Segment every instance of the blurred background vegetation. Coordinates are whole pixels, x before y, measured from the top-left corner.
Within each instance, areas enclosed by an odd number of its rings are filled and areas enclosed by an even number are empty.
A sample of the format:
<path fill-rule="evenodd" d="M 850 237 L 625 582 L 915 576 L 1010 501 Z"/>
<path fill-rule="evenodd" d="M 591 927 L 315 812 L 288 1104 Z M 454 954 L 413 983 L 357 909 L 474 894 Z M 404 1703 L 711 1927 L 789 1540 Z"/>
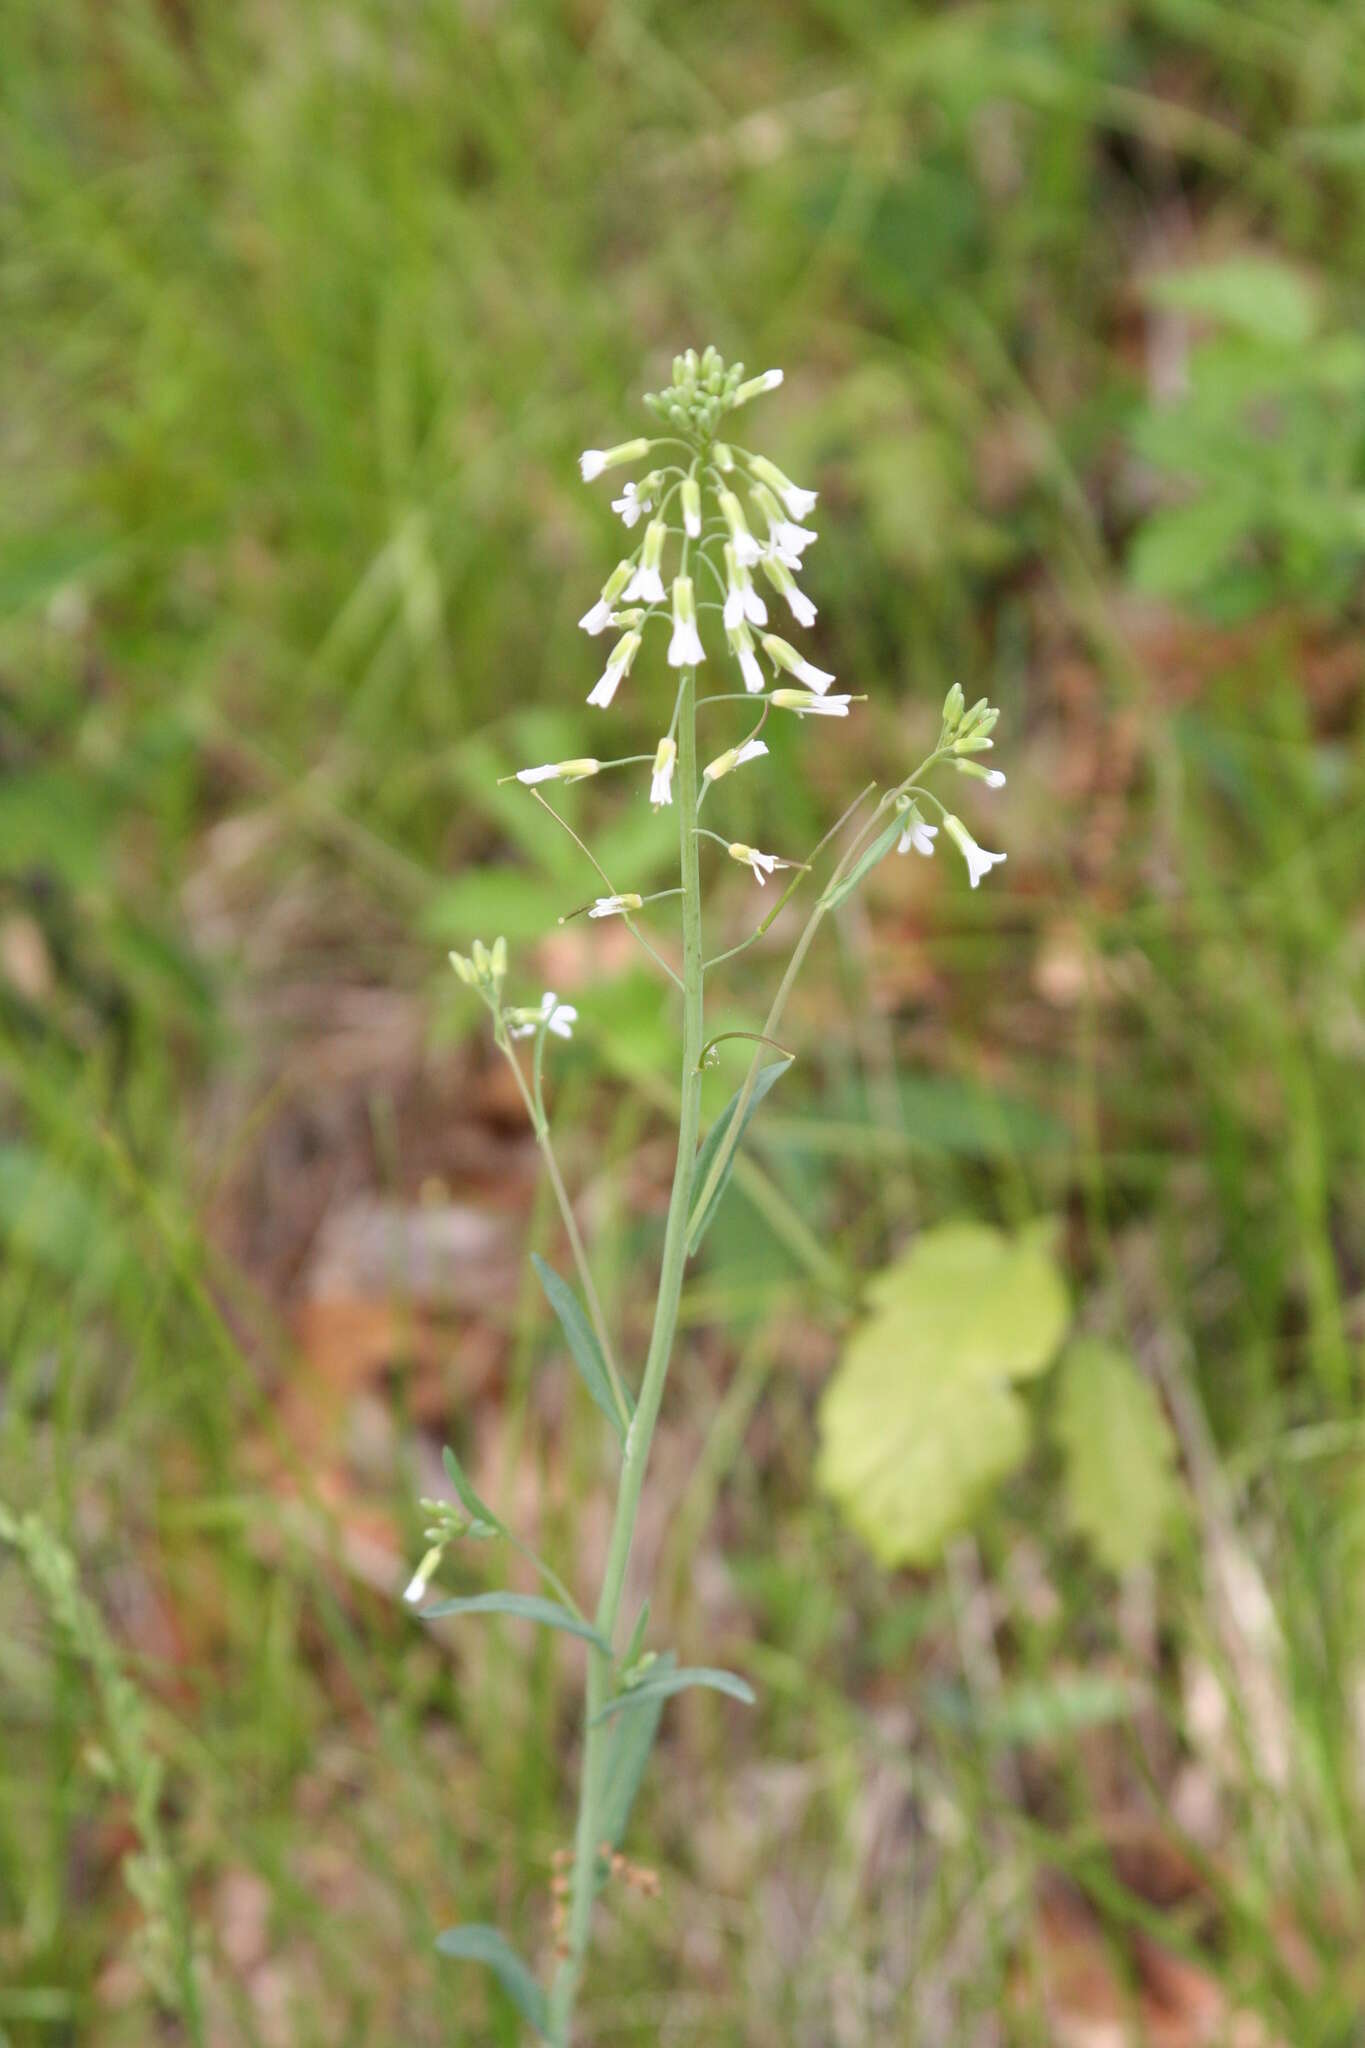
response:
<path fill-rule="evenodd" d="M 574 625 L 615 553 L 605 495 L 577 483 L 575 451 L 638 431 L 636 399 L 689 341 L 789 373 L 754 435 L 821 498 L 816 657 L 869 700 L 849 726 L 777 735 L 774 772 L 727 785 L 738 836 L 799 854 L 867 777 L 914 757 L 950 681 L 999 702 L 1008 790 L 963 810 L 1010 862 L 974 897 L 951 860 L 888 863 L 842 917 L 788 1018 L 800 1062 L 768 1105 L 692 1284 L 640 1547 L 658 1573 L 660 1637 L 755 1680 L 755 1712 L 697 1695 L 673 1705 L 627 1847 L 661 1874 L 661 1900 L 609 1894 L 583 2039 L 601 2043 L 1342 2045 L 1365 2039 L 1365 1478 L 1358 1401 L 1365 1320 L 1365 798 L 1360 587 L 1365 525 L 1365 9 L 1355 0 L 1038 0 L 1022 5 L 777 0 L 666 9 L 638 0 L 7 0 L 0 65 L 0 1030 L 0 1539 L 1 1894 L 0 2038 L 7 2043 L 474 2044 L 519 2038 L 497 1986 L 432 1954 L 442 1925 L 485 1917 L 543 1956 L 579 1694 L 573 1647 L 499 1631 L 426 1634 L 397 1606 L 444 1441 L 585 1589 L 604 1545 L 603 1432 L 560 1356 L 522 1253 L 562 1254 L 518 1106 L 444 960 L 447 945 L 507 933 L 527 997 L 553 985 L 584 1019 L 556 1060 L 556 1124 L 628 1356 L 639 1356 L 670 1161 L 674 1018 L 619 931 L 555 926 L 594 879 L 502 772 L 582 749 L 593 653 Z M 1086 1360 L 1109 1360 L 1120 1400 L 1092 1417 L 1075 1373 L 1026 1385 L 1031 1448 L 927 1564 L 878 1564 L 816 1488 L 817 1407 L 866 1283 L 924 1226 L 1050 1222 Z M 669 849 L 641 802 L 589 785 L 565 798 L 613 872 L 647 887 Z M 782 928 L 717 987 L 725 1022 L 752 1029 Z M 625 752 L 654 746 L 660 679 L 641 668 L 611 714 Z M 1165 1491 L 1163 1514 L 1128 1530 L 1136 1443 Z M 753 896 L 739 877 L 713 900 L 716 931 L 745 934 Z M 1063 1469 L 1079 1442 L 1105 1448 L 1085 1493 Z"/>

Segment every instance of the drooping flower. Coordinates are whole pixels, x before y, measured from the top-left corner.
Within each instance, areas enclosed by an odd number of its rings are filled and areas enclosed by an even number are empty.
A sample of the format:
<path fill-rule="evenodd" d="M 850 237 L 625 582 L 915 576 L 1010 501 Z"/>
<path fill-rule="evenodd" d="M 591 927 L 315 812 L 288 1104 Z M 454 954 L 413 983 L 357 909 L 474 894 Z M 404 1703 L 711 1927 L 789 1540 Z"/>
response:
<path fill-rule="evenodd" d="M 526 1008 L 509 1013 L 509 1035 L 515 1038 L 524 1038 L 534 1035 L 542 1026 L 561 1039 L 568 1040 L 572 1038 L 572 1027 L 578 1016 L 577 1008 L 568 1004 L 560 1004 L 554 991 L 546 991 L 538 1008 Z"/>
<path fill-rule="evenodd" d="M 737 862 L 749 866 L 760 886 L 766 885 L 766 879 L 777 869 L 791 867 L 792 863 L 739 842 L 728 844 L 727 851 L 730 857 Z"/>
<path fill-rule="evenodd" d="M 751 567 L 762 557 L 763 549 L 749 528 L 741 505 L 735 494 L 727 489 L 718 493 L 718 502 L 729 529 L 737 561 L 747 567 Z"/>
<path fill-rule="evenodd" d="M 775 706 L 793 711 L 799 716 L 814 715 L 848 717 L 851 698 L 849 694 L 820 695 L 810 691 L 779 688 L 770 693 L 770 702 Z"/>
<path fill-rule="evenodd" d="M 603 586 L 599 599 L 580 619 L 579 624 L 584 631 L 593 636 L 600 634 L 611 621 L 614 604 L 632 577 L 632 565 L 627 561 L 620 561 Z"/>
<path fill-rule="evenodd" d="M 651 804 L 656 808 L 672 803 L 671 786 L 677 755 L 676 741 L 670 736 L 666 736 L 659 741 L 653 765 L 650 798 Z"/>
<path fill-rule="evenodd" d="M 516 772 L 516 779 L 527 786 L 550 780 L 562 780 L 572 782 L 594 776 L 600 771 L 601 764 L 596 758 L 582 757 L 525 769 Z"/>
<path fill-rule="evenodd" d="M 726 575 L 726 595 L 723 608 L 723 622 L 728 631 L 743 620 L 761 627 L 767 624 L 767 607 L 755 589 L 748 567 L 739 562 L 732 542 L 726 542 L 723 551 Z"/>
<path fill-rule="evenodd" d="M 817 615 L 817 607 L 797 586 L 789 568 L 781 559 L 771 555 L 764 555 L 762 563 L 764 574 L 784 598 L 798 624 L 804 627 L 812 625 Z"/>
<path fill-rule="evenodd" d="M 641 633 L 631 630 L 612 649 L 603 672 L 586 699 L 589 705 L 604 708 L 610 705 L 621 680 L 628 675 L 642 641 Z"/>
<path fill-rule="evenodd" d="M 700 538 L 702 529 L 701 497 L 700 488 L 694 476 L 689 476 L 681 484 L 680 497 L 685 534 L 692 539 Z"/>
<path fill-rule="evenodd" d="M 981 879 L 996 865 L 1003 863 L 1008 856 L 1004 853 L 989 852 L 977 844 L 959 818 L 945 813 L 944 823 L 945 829 L 958 847 L 967 863 L 970 885 L 975 890 Z"/>
<path fill-rule="evenodd" d="M 752 491 L 753 501 L 765 519 L 768 529 L 768 552 L 790 568 L 797 569 L 805 549 L 814 543 L 818 536 L 813 530 L 802 526 L 787 518 L 782 507 L 770 489 L 765 484 L 757 484 Z"/>
<path fill-rule="evenodd" d="M 673 630 L 666 659 L 673 667 L 696 666 L 705 660 L 705 651 L 697 629 L 693 586 L 690 576 L 677 576 L 673 583 Z"/>
<path fill-rule="evenodd" d="M 932 857 L 935 850 L 934 844 L 939 828 L 925 822 L 917 806 L 912 803 L 904 814 L 903 821 L 904 828 L 897 845 L 897 854 L 904 854 L 912 850 L 925 857 Z"/>
<path fill-rule="evenodd" d="M 819 493 L 795 485 L 775 464 L 760 455 L 749 458 L 752 473 L 772 490 L 783 503 L 791 519 L 798 522 L 803 519 L 814 509 Z"/>
<path fill-rule="evenodd" d="M 422 1558 L 404 1591 L 403 1599 L 407 1604 L 417 1605 L 424 1597 L 431 1579 L 442 1557 L 444 1545 L 439 1543 L 432 1546 Z"/>
<path fill-rule="evenodd" d="M 987 769 L 972 761 L 959 758 L 953 763 L 960 774 L 982 781 L 988 788 L 997 789 L 1005 786 L 1007 778 L 1004 772 L 998 769 Z"/>
<path fill-rule="evenodd" d="M 736 626 L 727 629 L 727 641 L 740 666 L 746 690 L 751 694 L 762 692 L 765 686 L 765 678 L 754 651 L 752 636 L 746 623 L 741 620 Z"/>
<path fill-rule="evenodd" d="M 667 533 L 665 521 L 655 518 L 647 528 L 641 551 L 641 558 L 622 594 L 624 602 L 628 604 L 638 601 L 648 604 L 660 604 L 664 602 L 665 594 L 659 568 Z"/>
<path fill-rule="evenodd" d="M 651 511 L 653 502 L 646 479 L 646 484 L 638 486 L 634 481 L 627 481 L 623 488 L 622 496 L 611 502 L 611 509 L 618 514 L 628 529 L 633 529 L 641 517 Z"/>
<path fill-rule="evenodd" d="M 598 898 L 590 908 L 588 914 L 591 919 L 600 919 L 615 915 L 622 915 L 639 909 L 642 905 L 642 897 L 636 893 L 627 892 Z"/>
<path fill-rule="evenodd" d="M 820 670 L 800 656 L 797 650 L 779 636 L 769 634 L 762 636 L 761 645 L 776 666 L 793 675 L 810 689 L 823 697 L 836 679 L 833 673 Z"/>
<path fill-rule="evenodd" d="M 710 783 L 720 779 L 742 765 L 768 754 L 768 746 L 756 737 L 725 751 L 706 766 L 703 772 L 703 783 Z"/>
<path fill-rule="evenodd" d="M 584 482 L 594 481 L 608 469 L 640 459 L 648 452 L 651 444 L 647 438 L 637 438 L 606 450 L 591 449 L 583 451 L 579 458 L 580 474 Z"/>

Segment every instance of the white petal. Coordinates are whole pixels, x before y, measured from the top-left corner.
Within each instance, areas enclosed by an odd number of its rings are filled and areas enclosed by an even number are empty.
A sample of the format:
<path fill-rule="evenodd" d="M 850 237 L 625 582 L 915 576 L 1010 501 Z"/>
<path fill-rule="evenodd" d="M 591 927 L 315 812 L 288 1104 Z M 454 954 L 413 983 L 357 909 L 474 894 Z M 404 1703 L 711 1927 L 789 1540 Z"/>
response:
<path fill-rule="evenodd" d="M 516 779 L 526 785 L 531 785 L 547 780 L 556 779 L 558 775 L 558 764 L 552 763 L 517 771 Z"/>
<path fill-rule="evenodd" d="M 621 668 L 609 664 L 589 694 L 586 701 L 589 705 L 604 708 L 608 707 L 612 702 L 621 678 Z"/>
<path fill-rule="evenodd" d="M 583 451 L 579 458 L 580 472 L 583 481 L 588 482 L 600 477 L 606 466 L 606 458 L 605 451 L 593 449 Z"/>
<path fill-rule="evenodd" d="M 801 521 L 814 509 L 819 493 L 790 484 L 782 495 L 787 509 L 793 521 Z"/>
<path fill-rule="evenodd" d="M 606 600 L 599 599 L 578 622 L 582 630 L 593 636 L 600 634 L 606 627 L 610 619 L 612 607 Z"/>
<path fill-rule="evenodd" d="M 742 594 L 744 616 L 748 622 L 761 627 L 767 624 L 768 615 L 765 603 L 751 584 Z"/>
<path fill-rule="evenodd" d="M 807 627 L 813 624 L 817 614 L 817 609 L 813 602 L 800 590 L 794 587 L 784 593 L 790 609 L 798 624 Z"/>
<path fill-rule="evenodd" d="M 834 673 L 822 671 L 809 662 L 802 660 L 797 665 L 794 671 L 800 681 L 818 694 L 823 696 L 836 679 Z"/>
<path fill-rule="evenodd" d="M 723 624 L 727 631 L 731 631 L 740 623 L 745 611 L 744 594 L 738 586 L 731 586 L 727 591 L 723 607 Z"/>
<path fill-rule="evenodd" d="M 665 593 L 658 567 L 648 567 L 642 563 L 636 568 L 619 601 L 624 605 L 640 601 L 651 604 L 664 602 Z"/>
<path fill-rule="evenodd" d="M 751 694 L 763 691 L 766 684 L 762 669 L 754 652 L 749 647 L 739 650 L 738 658 L 746 689 Z"/>
<path fill-rule="evenodd" d="M 670 665 L 677 667 L 698 665 L 705 660 L 705 652 L 695 625 L 684 619 L 676 624 L 670 642 L 667 659 Z"/>

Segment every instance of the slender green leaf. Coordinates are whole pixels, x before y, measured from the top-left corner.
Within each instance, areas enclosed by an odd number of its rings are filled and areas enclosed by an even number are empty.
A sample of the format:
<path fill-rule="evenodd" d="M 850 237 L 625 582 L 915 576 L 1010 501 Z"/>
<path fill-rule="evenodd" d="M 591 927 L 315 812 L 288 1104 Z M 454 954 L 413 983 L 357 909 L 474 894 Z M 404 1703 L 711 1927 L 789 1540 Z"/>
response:
<path fill-rule="evenodd" d="M 619 1848 L 656 1738 L 665 1696 L 657 1690 L 633 1712 L 618 1716 L 608 1734 L 603 1779 L 603 1791 L 598 1820 L 602 1840 Z M 652 1670 L 658 1679 L 674 1668 L 674 1653 L 670 1651 L 661 1653 Z"/>
<path fill-rule="evenodd" d="M 729 1180 L 745 1130 L 762 1100 L 793 1062 L 786 1057 L 760 1069 L 739 1130 L 738 1139 L 703 1215 L 696 1215 L 695 1203 L 706 1184 L 707 1176 L 733 1121 L 742 1091 L 738 1091 L 712 1126 L 699 1150 L 694 1169 L 692 1183 L 694 1209 L 689 1228 L 689 1254 L 694 1256 L 712 1222 Z"/>
<path fill-rule="evenodd" d="M 549 2012 L 545 1993 L 529 1969 L 498 1930 L 490 1925 L 472 1923 L 443 1931 L 436 1939 L 435 1947 L 445 1957 L 480 1962 L 492 1969 L 507 1994 L 521 2015 L 543 2039 L 549 2039 Z"/>
<path fill-rule="evenodd" d="M 559 1321 L 571 1354 L 589 1394 L 624 1443 L 625 1425 L 618 1411 L 600 1346 L 573 1290 L 551 1266 L 536 1254 L 531 1254 L 531 1261 L 547 1298 Z"/>
<path fill-rule="evenodd" d="M 616 1695 L 593 1718 L 593 1726 L 627 1709 L 665 1699 L 689 1689 L 698 1688 L 717 1691 L 746 1704 L 754 1704 L 756 1695 L 745 1681 L 726 1671 L 707 1667 L 684 1667 L 649 1675 L 640 1684 Z"/>
<path fill-rule="evenodd" d="M 610 1656 L 611 1646 L 591 1625 L 560 1605 L 542 1597 L 508 1592 L 495 1592 L 487 1594 L 449 1599 L 420 1610 L 420 1618 L 430 1620 L 461 1614 L 503 1614 L 536 1622 L 582 1638 Z"/>
<path fill-rule="evenodd" d="M 452 1448 L 448 1445 L 443 1448 L 443 1461 L 446 1472 L 461 1502 L 469 1514 L 477 1521 L 482 1521 L 501 1532 L 504 1527 L 499 1517 L 481 1499 L 470 1484 Z"/>
<path fill-rule="evenodd" d="M 820 900 L 822 908 L 827 911 L 835 909 L 853 892 L 868 872 L 882 860 L 900 837 L 903 829 L 903 821 L 898 815 L 866 849 L 847 876 L 827 889 Z"/>

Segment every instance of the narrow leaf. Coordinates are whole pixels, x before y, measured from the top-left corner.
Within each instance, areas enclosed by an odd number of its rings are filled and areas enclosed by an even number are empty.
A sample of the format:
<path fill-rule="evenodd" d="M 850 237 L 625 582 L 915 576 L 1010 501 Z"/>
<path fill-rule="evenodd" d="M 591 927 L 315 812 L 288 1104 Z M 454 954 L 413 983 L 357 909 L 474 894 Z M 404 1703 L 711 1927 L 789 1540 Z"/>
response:
<path fill-rule="evenodd" d="M 480 1498 L 470 1484 L 452 1448 L 448 1445 L 443 1448 L 443 1462 L 448 1477 L 466 1511 L 477 1521 L 484 1521 L 500 1532 L 505 1528 L 499 1517 Z"/>
<path fill-rule="evenodd" d="M 590 1396 L 612 1425 L 620 1439 L 624 1442 L 625 1427 L 614 1400 L 609 1377 L 599 1344 L 573 1290 L 554 1269 L 536 1254 L 531 1254 L 531 1261 L 550 1305 L 556 1314 L 571 1354 Z"/>
<path fill-rule="evenodd" d="M 751 1687 L 731 1672 L 708 1667 L 683 1667 L 646 1678 L 638 1685 L 615 1696 L 593 1718 L 593 1726 L 628 1708 L 663 1700 L 689 1689 L 698 1688 L 716 1691 L 746 1704 L 754 1704 L 756 1697 Z"/>
<path fill-rule="evenodd" d="M 899 838 L 904 828 L 901 818 L 897 816 L 864 852 L 848 875 L 825 891 L 820 900 L 820 907 L 826 911 L 834 909 L 850 895 L 869 871 L 882 860 Z"/>
<path fill-rule="evenodd" d="M 723 1173 L 702 1215 L 696 1215 L 695 1202 L 705 1186 L 713 1162 L 718 1155 L 732 1123 L 742 1090 L 738 1091 L 712 1126 L 698 1152 L 692 1179 L 693 1214 L 689 1229 L 689 1254 L 694 1256 L 712 1221 L 727 1186 L 744 1132 L 759 1104 L 793 1062 L 790 1058 L 774 1062 L 760 1069 L 740 1127 L 738 1137 Z"/>
<path fill-rule="evenodd" d="M 509 1592 L 495 1592 L 486 1594 L 449 1599 L 420 1610 L 420 1619 L 429 1620 L 460 1614 L 502 1614 L 530 1620 L 582 1638 L 607 1655 L 611 1655 L 611 1645 L 590 1624 L 574 1615 L 566 1608 L 543 1597 Z"/>
<path fill-rule="evenodd" d="M 664 1696 L 656 1690 L 651 1698 L 641 1702 L 637 1711 L 618 1716 L 608 1734 L 599 1822 L 602 1839 L 617 1849 L 624 1838 L 629 1817 L 653 1748 L 664 1704 Z M 672 1651 L 662 1652 L 653 1668 L 656 1679 L 675 1668 Z"/>
<path fill-rule="evenodd" d="M 435 1948 L 446 1957 L 481 1962 L 493 1970 L 503 1988 L 521 2015 L 543 2039 L 549 2039 L 549 2013 L 545 1993 L 526 1965 L 496 1928 L 485 1924 L 472 1923 L 443 1931 L 436 1939 Z"/>

